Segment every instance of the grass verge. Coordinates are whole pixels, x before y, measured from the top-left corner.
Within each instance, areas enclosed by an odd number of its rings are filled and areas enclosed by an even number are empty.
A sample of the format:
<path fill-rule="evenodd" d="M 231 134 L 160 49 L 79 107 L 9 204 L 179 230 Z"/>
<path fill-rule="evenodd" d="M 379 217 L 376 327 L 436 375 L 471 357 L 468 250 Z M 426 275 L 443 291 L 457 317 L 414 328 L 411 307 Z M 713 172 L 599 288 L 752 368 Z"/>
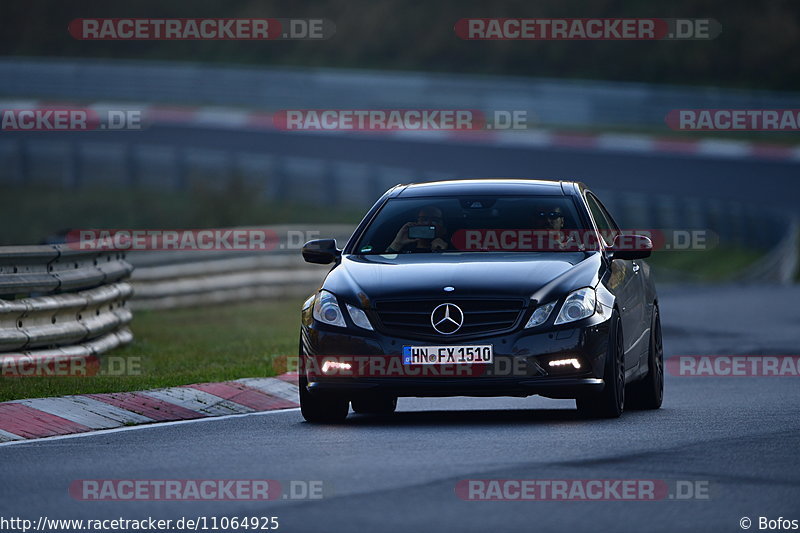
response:
<path fill-rule="evenodd" d="M 223 381 L 247 377 L 262 377 L 274 375 L 284 368 L 274 368 L 273 363 L 283 361 L 282 355 L 297 355 L 297 349 L 301 300 L 288 299 L 227 305 L 223 308 L 193 308 L 157 311 L 138 311 L 132 324 L 135 341 L 130 345 L 110 352 L 102 357 L 121 357 L 117 361 L 126 363 L 125 368 L 134 369 L 137 365 L 141 370 L 140 375 L 80 377 L 48 377 L 0 378 L 0 401 L 24 398 L 59 396 L 77 394 L 132 391 L 205 382 Z"/>
<path fill-rule="evenodd" d="M 675 281 L 722 282 L 731 280 L 751 266 L 762 256 L 764 252 L 745 248 L 720 246 L 709 250 L 699 251 L 688 250 L 684 251 L 656 251 L 647 261 L 652 266 L 656 281 Z"/>

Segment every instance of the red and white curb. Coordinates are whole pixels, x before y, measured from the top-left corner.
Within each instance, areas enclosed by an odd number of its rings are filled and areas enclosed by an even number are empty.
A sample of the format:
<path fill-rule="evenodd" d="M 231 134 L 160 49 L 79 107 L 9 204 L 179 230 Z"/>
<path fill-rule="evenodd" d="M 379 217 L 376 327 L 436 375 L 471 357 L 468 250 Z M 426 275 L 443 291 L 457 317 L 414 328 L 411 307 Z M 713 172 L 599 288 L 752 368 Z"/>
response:
<path fill-rule="evenodd" d="M 26 399 L 0 403 L 0 442 L 4 442 L 64 435 L 150 423 L 193 419 L 285 409 L 298 407 L 297 373 L 290 373 L 273 378 L 249 378 L 217 383 L 207 383 L 135 392 L 89 394 L 49 398 Z"/>
<path fill-rule="evenodd" d="M 292 131 L 280 130 L 274 125 L 272 113 L 220 107 L 184 107 L 134 103 L 99 102 L 88 104 L 27 100 L 0 101 L 0 109 L 59 109 L 78 108 L 104 112 L 110 110 L 140 110 L 143 125 L 174 125 L 242 130 L 265 130 L 284 131 L 288 134 L 361 135 L 402 138 L 425 142 L 473 143 L 520 147 L 539 147 L 647 154 L 664 154 L 732 159 L 756 159 L 800 163 L 800 145 L 767 143 L 710 138 L 687 138 L 698 132 L 686 132 L 687 139 L 638 134 L 598 133 L 583 133 L 556 131 L 547 129 L 507 130 L 456 131 L 404 130 L 376 131 Z"/>

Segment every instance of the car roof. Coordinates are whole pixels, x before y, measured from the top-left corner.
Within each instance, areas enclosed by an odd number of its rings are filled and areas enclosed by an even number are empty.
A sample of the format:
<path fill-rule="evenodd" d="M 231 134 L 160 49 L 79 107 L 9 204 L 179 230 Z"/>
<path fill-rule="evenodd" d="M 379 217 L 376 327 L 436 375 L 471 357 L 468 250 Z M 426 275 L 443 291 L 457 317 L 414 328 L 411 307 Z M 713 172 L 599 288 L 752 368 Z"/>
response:
<path fill-rule="evenodd" d="M 421 197 L 457 194 L 462 195 L 479 195 L 483 194 L 500 195 L 564 195 L 570 190 L 574 190 L 574 182 L 545 180 L 498 178 L 487 178 L 483 179 L 460 179 L 419 183 L 414 183 L 398 187 L 394 197 Z"/>

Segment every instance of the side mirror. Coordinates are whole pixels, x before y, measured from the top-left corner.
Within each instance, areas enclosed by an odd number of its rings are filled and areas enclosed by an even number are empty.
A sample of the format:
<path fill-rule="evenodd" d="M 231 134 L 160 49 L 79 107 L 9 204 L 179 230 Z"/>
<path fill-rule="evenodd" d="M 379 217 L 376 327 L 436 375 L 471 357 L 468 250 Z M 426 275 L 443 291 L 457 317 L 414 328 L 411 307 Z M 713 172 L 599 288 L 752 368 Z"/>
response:
<path fill-rule="evenodd" d="M 627 234 L 620 234 L 616 236 L 610 249 L 612 259 L 630 260 L 647 258 L 651 255 L 653 247 L 651 239 L 643 235 Z"/>
<path fill-rule="evenodd" d="M 318 264 L 329 264 L 334 262 L 341 256 L 341 250 L 336 249 L 336 239 L 322 239 L 309 241 L 302 246 L 302 256 L 306 262 Z"/>

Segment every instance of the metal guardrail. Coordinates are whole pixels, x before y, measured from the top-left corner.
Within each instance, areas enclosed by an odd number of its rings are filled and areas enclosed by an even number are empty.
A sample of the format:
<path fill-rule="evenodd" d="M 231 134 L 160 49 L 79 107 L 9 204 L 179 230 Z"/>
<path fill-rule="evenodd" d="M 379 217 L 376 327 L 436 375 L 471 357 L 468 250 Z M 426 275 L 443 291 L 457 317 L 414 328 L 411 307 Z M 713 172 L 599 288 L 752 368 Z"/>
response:
<path fill-rule="evenodd" d="M 772 282 L 786 285 L 794 282 L 800 267 L 800 221 L 794 216 L 790 222 L 787 231 L 779 243 L 756 265 L 745 272 L 739 277 L 740 281 L 755 283 Z"/>
<path fill-rule="evenodd" d="M 132 304 L 134 309 L 157 309 L 219 304 L 224 302 L 303 295 L 321 282 L 325 271 L 320 268 L 308 268 L 291 256 L 221 259 L 174 265 L 147 267 L 137 271 L 134 280 L 136 298 Z"/>
<path fill-rule="evenodd" d="M 130 253 L 129 258 L 136 267 L 132 279 L 136 294 L 131 306 L 135 309 L 158 309 L 220 304 L 224 302 L 306 295 L 321 283 L 328 268 L 305 263 L 301 257 L 298 242 L 289 242 L 287 236 L 293 232 L 300 232 L 312 238 L 336 238 L 342 246 L 352 233 L 353 227 L 348 225 L 328 225 L 311 228 L 306 225 L 271 226 L 268 228 L 281 238 L 272 252 L 209 252 L 199 251 L 165 252 L 147 251 Z"/>
<path fill-rule="evenodd" d="M 132 266 L 124 260 L 124 254 L 76 250 L 63 245 L 41 245 L 39 246 L 14 246 L 0 247 L 0 298 L 6 298 L 21 294 L 66 292 L 99 286 L 119 280 L 130 274 Z"/>
<path fill-rule="evenodd" d="M 32 360 L 57 356 L 83 358 L 99 354 L 131 341 L 133 337 L 127 327 L 133 317 L 127 303 L 133 292 L 131 285 L 124 281 L 134 269 L 122 253 L 72 250 L 62 245 L 0 247 L 0 360 L 26 358 Z"/>

